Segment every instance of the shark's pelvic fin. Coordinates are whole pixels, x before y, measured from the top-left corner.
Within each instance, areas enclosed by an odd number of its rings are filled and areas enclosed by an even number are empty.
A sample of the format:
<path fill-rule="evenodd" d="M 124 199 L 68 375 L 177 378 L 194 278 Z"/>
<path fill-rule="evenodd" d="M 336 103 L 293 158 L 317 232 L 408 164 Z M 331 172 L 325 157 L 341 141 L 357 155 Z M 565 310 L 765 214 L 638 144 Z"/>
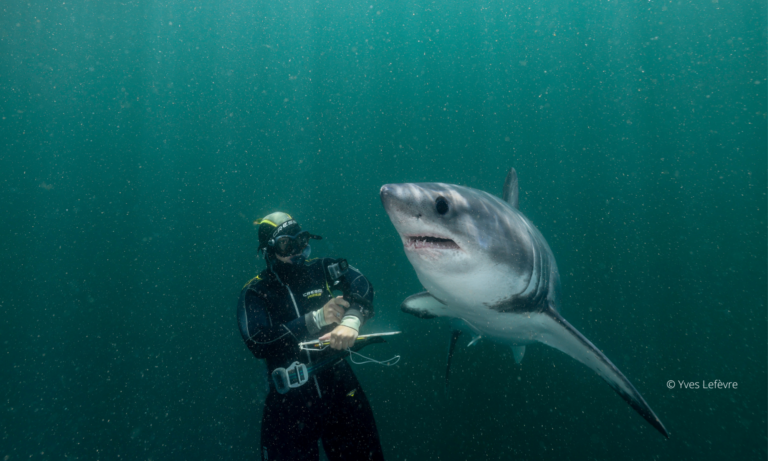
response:
<path fill-rule="evenodd" d="M 425 291 L 406 298 L 401 305 L 401 309 L 402 311 L 423 319 L 431 319 L 443 315 L 443 311 L 445 310 L 445 305 Z"/>
<path fill-rule="evenodd" d="M 541 314 L 543 329 L 539 341 L 563 352 L 592 369 L 612 387 L 623 399 L 665 437 L 669 437 L 667 430 L 640 394 L 615 365 L 586 338 L 571 325 L 558 313 L 550 308 Z"/>
<path fill-rule="evenodd" d="M 526 348 L 525 346 L 511 346 L 514 356 L 516 364 L 520 364 L 524 356 Z"/>
<path fill-rule="evenodd" d="M 476 344 L 483 337 L 481 331 L 471 323 L 466 320 L 462 318 L 453 318 L 451 323 L 454 330 L 459 330 L 466 331 L 470 332 L 472 336 L 472 340 L 468 343 L 467 347 L 470 347 Z"/>
<path fill-rule="evenodd" d="M 478 336 L 474 336 L 472 340 L 468 343 L 467 347 L 470 347 L 474 345 L 481 339 L 482 339 L 482 336 L 476 335 Z"/>
<path fill-rule="evenodd" d="M 518 209 L 519 198 L 518 189 L 518 180 L 515 168 L 510 168 L 510 169 L 506 177 L 502 196 L 503 200 L 510 204 L 513 208 Z"/>
<path fill-rule="evenodd" d="M 451 334 L 447 358 L 447 362 L 445 378 L 446 391 L 448 386 L 450 377 L 450 371 L 452 359 L 454 352 L 456 343 L 458 339 L 462 332 L 461 330 L 453 329 Z"/>

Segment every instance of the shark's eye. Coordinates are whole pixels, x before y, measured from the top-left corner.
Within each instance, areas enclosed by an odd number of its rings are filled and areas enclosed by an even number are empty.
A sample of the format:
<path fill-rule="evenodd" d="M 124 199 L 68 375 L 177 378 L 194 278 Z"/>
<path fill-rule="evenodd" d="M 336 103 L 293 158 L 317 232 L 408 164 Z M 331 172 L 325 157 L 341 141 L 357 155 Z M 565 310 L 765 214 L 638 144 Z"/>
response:
<path fill-rule="evenodd" d="M 445 215 L 449 210 L 449 205 L 447 201 L 444 197 L 440 196 L 435 200 L 435 204 L 436 210 L 440 215 Z"/>

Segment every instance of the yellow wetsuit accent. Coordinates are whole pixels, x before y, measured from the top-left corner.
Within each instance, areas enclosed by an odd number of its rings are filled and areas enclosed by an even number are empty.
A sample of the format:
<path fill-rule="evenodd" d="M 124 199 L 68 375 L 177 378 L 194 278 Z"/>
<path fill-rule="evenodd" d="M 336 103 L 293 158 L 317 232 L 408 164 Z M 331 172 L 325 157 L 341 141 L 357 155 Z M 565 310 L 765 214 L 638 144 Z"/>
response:
<path fill-rule="evenodd" d="M 247 287 L 255 280 L 261 281 L 262 280 L 259 275 L 257 275 L 244 285 L 243 288 L 244 289 Z"/>

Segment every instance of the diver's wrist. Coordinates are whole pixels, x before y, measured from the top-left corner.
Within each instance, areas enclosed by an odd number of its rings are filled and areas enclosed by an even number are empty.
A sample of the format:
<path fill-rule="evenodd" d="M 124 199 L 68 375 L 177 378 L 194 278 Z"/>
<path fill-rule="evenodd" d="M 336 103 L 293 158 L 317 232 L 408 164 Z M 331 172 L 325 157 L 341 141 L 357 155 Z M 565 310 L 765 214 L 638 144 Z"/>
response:
<path fill-rule="evenodd" d="M 360 319 L 354 316 L 346 315 L 341 321 L 340 325 L 348 327 L 353 329 L 359 332 L 361 324 Z"/>
<path fill-rule="evenodd" d="M 313 312 L 313 317 L 318 328 L 319 329 L 329 324 L 326 321 L 324 310 L 324 308 L 321 308 Z"/>

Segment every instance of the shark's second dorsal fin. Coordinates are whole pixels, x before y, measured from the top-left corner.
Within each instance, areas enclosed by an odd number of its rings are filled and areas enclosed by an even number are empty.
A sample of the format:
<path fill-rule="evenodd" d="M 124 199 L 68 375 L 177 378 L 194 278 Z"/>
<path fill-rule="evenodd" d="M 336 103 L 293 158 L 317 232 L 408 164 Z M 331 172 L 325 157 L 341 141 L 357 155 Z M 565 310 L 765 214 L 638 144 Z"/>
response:
<path fill-rule="evenodd" d="M 526 348 L 525 346 L 511 346 L 514 356 L 516 364 L 520 364 L 524 356 Z"/>
<path fill-rule="evenodd" d="M 510 168 L 505 180 L 503 191 L 503 200 L 510 204 L 513 208 L 518 209 L 518 180 L 515 168 Z"/>

